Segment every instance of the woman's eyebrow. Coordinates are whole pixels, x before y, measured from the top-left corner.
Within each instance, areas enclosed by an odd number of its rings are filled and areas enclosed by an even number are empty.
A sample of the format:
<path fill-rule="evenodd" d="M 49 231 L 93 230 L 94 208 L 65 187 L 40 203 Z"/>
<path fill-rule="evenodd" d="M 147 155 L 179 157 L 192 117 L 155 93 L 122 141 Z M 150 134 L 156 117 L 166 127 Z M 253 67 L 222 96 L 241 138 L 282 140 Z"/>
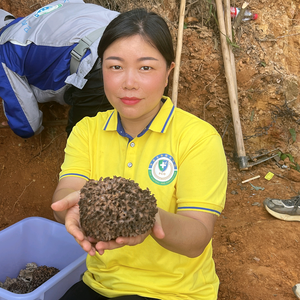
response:
<path fill-rule="evenodd" d="M 150 60 L 154 60 L 157 61 L 159 60 L 153 57 L 142 57 L 137 60 L 139 61 Z"/>
<path fill-rule="evenodd" d="M 109 56 L 111 57 L 108 57 L 104 60 L 113 60 L 124 61 L 124 59 L 120 57 L 114 56 Z M 138 61 L 153 60 L 157 61 L 159 60 L 153 57 L 142 57 L 138 59 Z"/>
<path fill-rule="evenodd" d="M 125 60 L 120 57 L 115 56 L 111 56 L 109 57 L 108 57 L 104 60 L 116 60 L 123 61 Z"/>

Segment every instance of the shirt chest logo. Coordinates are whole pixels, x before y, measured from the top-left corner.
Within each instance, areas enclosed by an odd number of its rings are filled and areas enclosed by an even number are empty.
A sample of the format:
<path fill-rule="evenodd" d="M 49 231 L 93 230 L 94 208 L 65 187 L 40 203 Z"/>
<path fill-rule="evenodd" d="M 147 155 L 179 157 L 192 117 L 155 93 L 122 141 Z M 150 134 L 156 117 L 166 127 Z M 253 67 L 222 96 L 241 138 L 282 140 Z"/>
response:
<path fill-rule="evenodd" d="M 56 5 L 51 5 L 45 6 L 34 13 L 34 17 L 38 18 L 39 17 L 42 15 L 47 14 L 63 6 L 63 4 L 58 4 Z"/>
<path fill-rule="evenodd" d="M 161 185 L 167 185 L 171 183 L 175 178 L 177 174 L 177 167 L 176 163 L 174 159 L 171 155 L 164 153 L 154 157 L 151 161 L 148 168 L 148 174 L 151 180 L 155 183 Z"/>

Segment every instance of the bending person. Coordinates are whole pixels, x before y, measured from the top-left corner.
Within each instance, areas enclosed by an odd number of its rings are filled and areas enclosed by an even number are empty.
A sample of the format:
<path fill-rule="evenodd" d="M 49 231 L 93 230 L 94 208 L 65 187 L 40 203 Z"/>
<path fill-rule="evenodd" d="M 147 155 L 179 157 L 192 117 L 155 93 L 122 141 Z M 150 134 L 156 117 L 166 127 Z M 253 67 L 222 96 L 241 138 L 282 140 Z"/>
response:
<path fill-rule="evenodd" d="M 212 239 L 215 223 L 224 206 L 227 184 L 227 166 L 221 138 L 215 129 L 209 124 L 193 115 L 175 107 L 170 99 L 163 95 L 171 71 L 174 67 L 174 54 L 171 36 L 166 22 L 156 14 L 139 8 L 119 15 L 107 27 L 99 44 L 98 53 L 101 58 L 105 93 L 115 110 L 98 113 L 96 117 L 84 119 L 77 123 L 68 139 L 59 183 L 54 194 L 52 207 L 56 219 L 65 224 L 66 228 L 88 254 L 87 259 L 87 269 L 81 281 L 72 286 L 61 299 L 152 299 L 175 300 L 189 299 L 208 300 L 217 299 L 219 282 L 212 257 Z M 142 189 L 148 188 L 156 196 L 158 208 L 155 225 L 149 232 L 135 237 L 119 237 L 108 242 L 96 241 L 84 235 L 80 227 L 78 200 L 80 190 L 88 179 L 95 179 L 118 176 L 136 181 Z"/>
<path fill-rule="evenodd" d="M 98 5 L 85 3 L 81 0 L 69 0 L 68 2 L 61 0 L 52 3 L 23 18 L 16 18 L 7 12 L 0 9 L 0 95 L 4 103 L 4 111 L 8 124 L 15 133 L 21 137 L 28 138 L 41 132 L 43 128 L 42 123 L 43 115 L 37 104 L 53 101 L 70 105 L 68 125 L 66 130 L 69 135 L 75 124 L 85 116 L 94 116 L 100 111 L 105 111 L 112 108 L 104 94 L 102 76 L 97 53 L 97 47 L 103 31 L 106 25 L 120 13 L 108 10 Z M 77 46 L 83 37 L 85 42 L 80 42 L 79 50 Z"/>

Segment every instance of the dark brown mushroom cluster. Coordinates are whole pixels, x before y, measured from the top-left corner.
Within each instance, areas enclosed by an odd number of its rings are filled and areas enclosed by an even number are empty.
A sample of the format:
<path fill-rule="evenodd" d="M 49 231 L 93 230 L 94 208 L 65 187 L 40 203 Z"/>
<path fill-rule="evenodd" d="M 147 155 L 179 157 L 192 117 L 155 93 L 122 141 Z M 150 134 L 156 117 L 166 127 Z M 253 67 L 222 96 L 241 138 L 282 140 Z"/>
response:
<path fill-rule="evenodd" d="M 49 279 L 59 272 L 60 271 L 56 268 L 54 267 L 40 266 L 35 270 L 33 271 L 32 276 L 32 280 L 30 286 L 29 284 L 29 288 L 28 292 L 30 292 L 36 289 L 37 288 Z"/>
<path fill-rule="evenodd" d="M 155 197 L 151 193 L 148 188 L 144 190 L 140 188 L 138 184 L 131 180 L 115 176 L 112 178 L 107 177 L 98 181 L 94 180 L 89 180 L 81 190 L 79 203 L 80 213 L 80 218 L 81 226 L 86 235 L 94 238 L 99 241 L 107 241 L 116 239 L 118 237 L 130 237 L 142 234 L 152 228 L 155 222 L 155 215 L 158 211 Z"/>
<path fill-rule="evenodd" d="M 17 278 L 11 278 L 7 277 L 5 282 L 3 283 L 0 282 L 0 287 L 14 293 L 19 294 L 23 294 L 30 293 L 60 271 L 57 268 L 44 266 L 40 266 L 38 267 L 36 263 L 28 263 L 25 269 L 21 269 Z"/>

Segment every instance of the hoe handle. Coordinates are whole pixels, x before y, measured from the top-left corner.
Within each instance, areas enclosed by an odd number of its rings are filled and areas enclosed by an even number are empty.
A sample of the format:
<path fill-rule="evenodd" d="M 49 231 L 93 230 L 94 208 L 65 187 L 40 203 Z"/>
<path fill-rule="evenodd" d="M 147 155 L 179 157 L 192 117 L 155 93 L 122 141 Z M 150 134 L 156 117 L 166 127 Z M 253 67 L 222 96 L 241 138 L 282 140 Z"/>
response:
<path fill-rule="evenodd" d="M 221 0 L 216 0 L 217 11 L 219 26 L 221 43 L 225 72 L 226 79 L 231 109 L 234 128 L 236 144 L 238 158 L 239 160 L 239 165 L 240 169 L 248 169 L 248 163 L 245 151 L 243 136 L 239 113 L 238 102 L 236 91 L 236 81 L 234 80 L 235 76 L 234 77 L 233 72 L 226 36 L 226 32 L 224 18 L 223 8 Z"/>

